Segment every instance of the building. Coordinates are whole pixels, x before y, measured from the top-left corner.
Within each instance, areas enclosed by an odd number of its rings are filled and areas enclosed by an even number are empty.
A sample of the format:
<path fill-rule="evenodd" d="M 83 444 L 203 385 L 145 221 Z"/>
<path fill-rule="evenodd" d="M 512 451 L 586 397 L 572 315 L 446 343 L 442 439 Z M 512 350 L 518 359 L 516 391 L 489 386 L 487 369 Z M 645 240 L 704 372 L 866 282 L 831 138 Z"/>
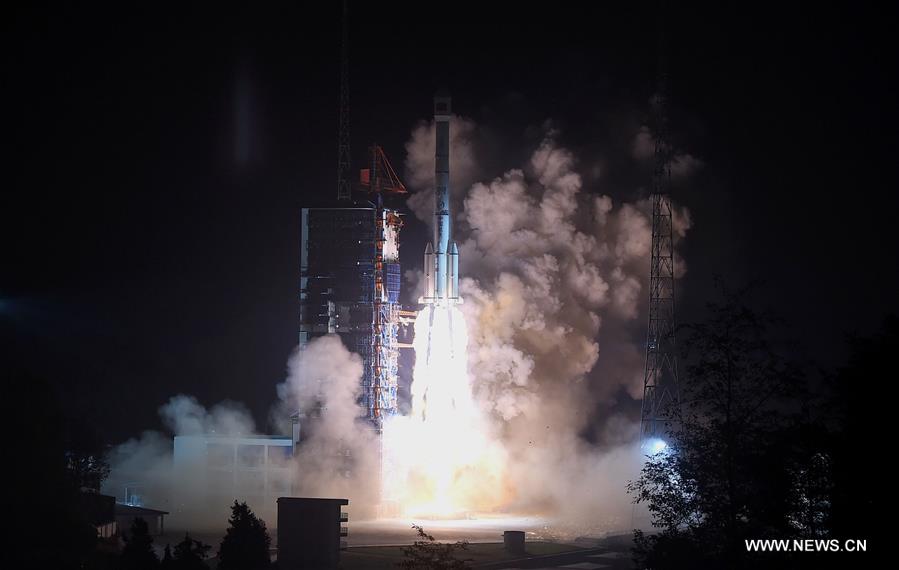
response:
<path fill-rule="evenodd" d="M 347 349 L 358 354 L 363 358 L 362 403 L 372 419 L 395 413 L 397 408 L 398 342 L 398 317 L 401 271 L 398 256 L 399 215 L 395 211 L 376 207 L 303 208 L 301 222 L 300 345 L 304 345 L 317 336 L 339 333 Z"/>
<path fill-rule="evenodd" d="M 377 428 L 382 418 L 397 413 L 398 360 L 400 344 L 398 338 L 401 321 L 404 315 L 399 303 L 402 276 L 399 258 L 399 235 L 402 224 L 400 211 L 384 206 L 384 195 L 406 193 L 380 147 L 372 146 L 370 167 L 361 171 L 359 185 L 370 200 L 348 203 L 333 207 L 303 208 L 301 214 L 300 295 L 300 346 L 304 345 L 317 336 L 339 334 L 347 348 L 363 357 L 362 403 Z"/>
<path fill-rule="evenodd" d="M 264 519 L 271 520 L 275 513 L 277 497 L 291 493 L 291 475 L 290 462 L 294 451 L 293 439 L 289 436 L 260 436 L 236 437 L 205 434 L 201 435 L 179 436 L 174 437 L 173 474 L 175 480 L 173 509 L 176 514 L 207 513 L 219 516 L 226 513 L 234 500 L 246 501 L 251 508 Z"/>
<path fill-rule="evenodd" d="M 79 508 L 82 514 L 96 529 L 98 538 L 109 538 L 114 536 L 118 533 L 118 528 L 116 522 L 115 497 L 108 495 L 100 494 L 99 492 L 82 490 L 79 494 Z"/>
<path fill-rule="evenodd" d="M 114 508 L 115 520 L 116 525 L 121 532 L 125 533 L 129 533 L 135 519 L 142 518 L 147 524 L 150 535 L 157 536 L 164 534 L 164 516 L 170 514 L 166 511 L 159 510 L 138 506 L 134 506 L 121 503 L 116 503 Z"/>
<path fill-rule="evenodd" d="M 282 570 L 303 569 L 333 569 L 338 567 L 340 550 L 347 548 L 343 537 L 347 537 L 347 529 L 342 523 L 348 522 L 347 514 L 342 511 L 342 506 L 348 505 L 348 499 L 304 498 L 282 497 L 277 500 L 278 516 L 277 520 L 278 568 Z"/>

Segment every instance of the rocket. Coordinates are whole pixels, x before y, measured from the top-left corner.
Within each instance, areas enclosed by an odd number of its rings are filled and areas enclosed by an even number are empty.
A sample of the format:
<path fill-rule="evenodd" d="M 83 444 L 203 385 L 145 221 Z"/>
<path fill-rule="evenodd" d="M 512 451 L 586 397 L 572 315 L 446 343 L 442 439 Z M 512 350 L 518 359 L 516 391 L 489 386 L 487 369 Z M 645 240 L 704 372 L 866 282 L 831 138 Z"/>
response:
<path fill-rule="evenodd" d="M 461 304 L 458 285 L 459 252 L 455 242 L 451 240 L 451 225 L 449 191 L 449 124 L 451 113 L 451 100 L 448 94 L 438 92 L 434 99 L 434 114 L 436 130 L 435 173 L 435 204 L 434 237 L 432 242 L 427 244 L 424 254 L 424 295 L 419 301 L 424 304 L 441 305 Z"/>

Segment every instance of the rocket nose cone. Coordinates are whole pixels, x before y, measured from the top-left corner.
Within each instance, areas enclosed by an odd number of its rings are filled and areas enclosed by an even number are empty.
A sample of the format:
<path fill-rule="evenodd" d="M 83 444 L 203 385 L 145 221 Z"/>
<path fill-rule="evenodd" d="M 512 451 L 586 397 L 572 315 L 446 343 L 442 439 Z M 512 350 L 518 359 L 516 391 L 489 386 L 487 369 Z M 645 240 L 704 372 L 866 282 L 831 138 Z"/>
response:
<path fill-rule="evenodd" d="M 431 242 L 428 242 L 426 246 L 425 252 L 426 254 L 430 254 L 433 253 L 433 248 Z"/>
<path fill-rule="evenodd" d="M 443 94 L 439 93 L 434 96 L 434 109 L 435 115 L 442 116 L 451 114 L 451 99 L 448 92 Z"/>
<path fill-rule="evenodd" d="M 458 254 L 458 248 L 456 242 L 452 242 L 451 246 L 450 247 L 450 254 Z"/>

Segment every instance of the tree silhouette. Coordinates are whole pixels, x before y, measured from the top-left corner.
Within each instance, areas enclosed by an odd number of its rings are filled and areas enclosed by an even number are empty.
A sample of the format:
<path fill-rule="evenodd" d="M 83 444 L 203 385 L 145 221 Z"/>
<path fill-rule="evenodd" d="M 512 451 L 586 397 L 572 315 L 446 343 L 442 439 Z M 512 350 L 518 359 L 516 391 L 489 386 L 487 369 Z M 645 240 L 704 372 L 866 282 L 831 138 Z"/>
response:
<path fill-rule="evenodd" d="M 120 562 L 120 567 L 124 570 L 141 570 L 154 569 L 159 566 L 159 560 L 152 547 L 153 539 L 149 532 L 148 525 L 142 517 L 134 518 L 129 535 L 124 536 L 125 545 L 122 551 Z"/>
<path fill-rule="evenodd" d="M 108 477 L 110 469 L 101 438 L 95 427 L 88 423 L 82 418 L 64 418 L 64 434 L 66 449 L 65 453 L 66 469 L 72 488 L 99 492 L 103 481 Z"/>
<path fill-rule="evenodd" d="M 267 568 L 271 565 L 269 552 L 271 540 L 266 528 L 265 522 L 257 517 L 245 502 L 239 503 L 235 500 L 229 520 L 230 524 L 222 541 L 218 553 L 219 563 L 217 567 L 221 570 L 254 570 Z"/>
<path fill-rule="evenodd" d="M 166 544 L 164 551 L 163 557 L 160 563 L 160 568 L 164 570 L 172 570 L 175 568 L 175 564 L 170 545 Z"/>
<path fill-rule="evenodd" d="M 103 454 L 103 441 L 83 418 L 78 422 L 71 420 L 74 411 L 63 404 L 56 389 L 49 379 L 36 375 L 9 362 L 4 362 L 0 376 L 4 385 L 16 386 L 16 398 L 5 402 L 4 416 L 10 425 L 31 425 L 29 438 L 11 438 L 7 452 L 10 457 L 15 457 L 18 468 L 7 470 L 8 488 L 16 490 L 6 494 L 4 507 L 20 516 L 7 534 L 7 542 L 17 547 L 4 552 L 4 568 L 80 568 L 101 563 L 96 560 L 99 541 L 95 526 L 98 521 L 92 520 L 82 501 L 82 477 L 72 469 L 82 467 L 70 462 L 70 452 L 75 451 L 99 459 Z M 97 487 L 105 473 L 104 469 L 96 469 L 89 487 Z M 34 406 L 22 406 L 19 402 L 41 402 Z M 98 467 L 103 463 L 99 460 L 92 465 Z"/>
<path fill-rule="evenodd" d="M 435 538 L 418 525 L 411 526 L 417 531 L 418 539 L 411 547 L 404 548 L 405 559 L 397 565 L 405 570 L 461 570 L 469 568 L 470 559 L 461 559 L 456 556 L 467 549 L 467 542 L 464 541 L 444 544 L 436 542 Z"/>
<path fill-rule="evenodd" d="M 899 319 L 895 314 L 886 318 L 880 331 L 869 338 L 850 338 L 851 355 L 848 364 L 840 369 L 832 380 L 832 404 L 826 412 L 837 423 L 832 428 L 832 440 L 834 444 L 834 465 L 835 485 L 832 516 L 835 535 L 844 536 L 868 537 L 879 520 L 874 514 L 874 505 L 882 502 L 883 485 L 872 484 L 872 473 L 883 472 L 888 478 L 892 470 L 884 470 L 884 460 L 890 455 L 888 446 L 882 453 L 874 453 L 865 443 L 878 433 L 883 445 L 889 446 L 889 433 L 882 429 L 883 415 L 875 411 L 880 402 L 872 397 L 895 368 L 895 359 L 899 351 Z"/>
<path fill-rule="evenodd" d="M 175 570 L 208 570 L 205 561 L 211 548 L 212 547 L 192 538 L 186 533 L 184 539 L 175 546 L 173 556 L 172 554 L 171 568 Z"/>

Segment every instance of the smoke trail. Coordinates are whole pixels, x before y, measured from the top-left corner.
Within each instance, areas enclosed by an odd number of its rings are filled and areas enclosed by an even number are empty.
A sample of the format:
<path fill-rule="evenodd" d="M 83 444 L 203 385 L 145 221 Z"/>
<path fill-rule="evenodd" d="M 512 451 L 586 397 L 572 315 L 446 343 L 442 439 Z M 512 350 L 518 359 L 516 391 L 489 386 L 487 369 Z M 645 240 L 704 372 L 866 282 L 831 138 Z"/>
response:
<path fill-rule="evenodd" d="M 547 127 L 525 164 L 480 183 L 484 176 L 473 157 L 484 155 L 477 124 L 458 117 L 451 122 L 451 173 L 456 172 L 455 158 L 462 162 L 462 175 L 473 182 L 467 186 L 454 185 L 454 207 L 463 223 L 458 225 L 455 238 L 460 245 L 462 305 L 470 336 L 469 368 L 475 406 L 484 413 L 489 444 L 502 451 L 502 483 L 498 486 L 504 509 L 555 514 L 614 525 L 630 512 L 623 482 L 635 473 L 638 456 L 622 445 L 634 440 L 641 396 L 646 287 L 651 240 L 648 200 L 619 204 L 602 192 L 602 172 L 591 169 L 594 187 L 586 191 L 575 154 L 557 143 L 558 133 Z M 433 125 L 420 124 L 407 143 L 407 176 L 414 190 L 425 196 L 433 182 L 432 164 L 421 157 L 433 156 Z M 635 162 L 650 158 L 641 152 L 652 133 L 639 128 L 620 154 Z M 691 223 L 687 210 L 678 207 L 674 216 L 675 242 L 683 238 Z M 430 222 L 429 200 L 414 200 L 409 204 L 423 221 Z M 702 163 L 688 155 L 683 156 L 678 175 L 687 176 Z M 684 273 L 684 260 L 677 258 L 678 276 Z"/>

